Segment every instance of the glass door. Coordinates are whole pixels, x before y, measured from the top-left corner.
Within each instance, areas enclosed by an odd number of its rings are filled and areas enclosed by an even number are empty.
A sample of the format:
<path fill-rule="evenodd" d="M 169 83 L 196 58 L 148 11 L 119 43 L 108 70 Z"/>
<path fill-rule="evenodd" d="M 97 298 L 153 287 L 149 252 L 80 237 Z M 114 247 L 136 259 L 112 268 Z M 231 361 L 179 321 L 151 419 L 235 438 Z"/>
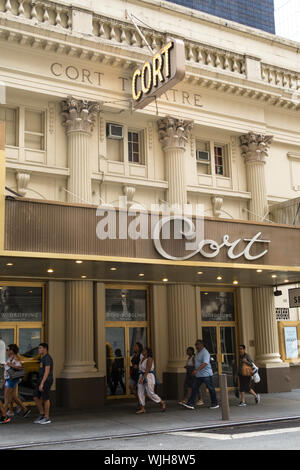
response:
<path fill-rule="evenodd" d="M 234 291 L 224 289 L 224 291 L 216 291 L 212 290 L 204 291 L 200 291 L 202 330 L 202 337 L 206 347 L 211 355 L 211 364 L 213 371 L 213 380 L 215 387 L 219 387 L 219 374 L 226 374 L 228 387 L 234 387 L 234 377 L 236 372 L 237 356 L 237 351 L 236 347 L 237 343 L 237 334 Z"/>
<path fill-rule="evenodd" d="M 127 382 L 125 373 L 127 360 L 125 346 L 125 327 L 106 327 L 106 357 L 107 379 L 107 396 L 119 396 L 126 395 L 126 386 Z"/>
<path fill-rule="evenodd" d="M 211 365 L 213 373 L 213 381 L 214 387 L 219 387 L 219 370 L 218 357 L 219 359 L 218 350 L 218 331 L 216 326 L 207 326 L 202 328 L 202 338 L 205 344 L 206 349 L 208 350 L 211 356 Z"/>
<path fill-rule="evenodd" d="M 143 347 L 149 344 L 148 301 L 148 289 L 144 287 L 120 286 L 119 288 L 114 285 L 106 287 L 106 357 L 107 397 L 130 397 L 130 373 L 131 359 L 133 355 L 133 348 L 136 343 L 141 343 Z"/>
<path fill-rule="evenodd" d="M 234 387 L 234 378 L 237 368 L 236 357 L 237 359 L 236 352 L 235 327 L 229 326 L 221 326 L 220 329 L 221 356 L 221 373 L 222 373 L 227 375 L 227 383 L 228 387 Z"/>
<path fill-rule="evenodd" d="M 29 326 L 17 326 L 17 343 L 19 347 L 19 354 L 25 369 L 25 376 L 18 388 L 19 396 L 22 401 L 29 402 L 33 400 L 33 392 L 37 383 L 39 375 L 40 357 L 38 350 L 38 346 L 42 341 L 42 327 Z"/>

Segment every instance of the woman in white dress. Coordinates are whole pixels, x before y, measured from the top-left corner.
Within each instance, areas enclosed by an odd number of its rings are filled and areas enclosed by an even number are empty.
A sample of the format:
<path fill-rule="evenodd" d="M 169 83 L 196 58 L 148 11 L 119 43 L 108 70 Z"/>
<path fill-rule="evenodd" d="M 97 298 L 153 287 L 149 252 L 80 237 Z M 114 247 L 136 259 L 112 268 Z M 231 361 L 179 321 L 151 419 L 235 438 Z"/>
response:
<path fill-rule="evenodd" d="M 166 402 L 161 399 L 154 391 L 155 386 L 154 364 L 152 350 L 147 347 L 143 349 L 141 359 L 139 366 L 138 396 L 141 407 L 135 414 L 141 414 L 146 412 L 145 405 L 145 391 L 149 398 L 156 403 L 160 404 L 162 411 L 166 411 Z"/>

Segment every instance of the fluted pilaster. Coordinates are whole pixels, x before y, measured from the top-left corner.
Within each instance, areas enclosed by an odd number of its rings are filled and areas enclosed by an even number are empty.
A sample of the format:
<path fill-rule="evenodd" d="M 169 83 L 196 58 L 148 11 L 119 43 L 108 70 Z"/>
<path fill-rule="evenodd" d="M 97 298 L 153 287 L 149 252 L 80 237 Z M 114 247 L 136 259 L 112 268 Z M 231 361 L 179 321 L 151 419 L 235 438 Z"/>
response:
<path fill-rule="evenodd" d="M 173 372 L 181 371 L 185 364 L 187 346 L 193 346 L 196 339 L 196 330 L 195 294 L 193 286 L 185 285 L 171 285 L 167 287 L 168 309 L 168 320 L 169 330 L 168 334 L 169 340 L 169 358 L 168 371 Z"/>
<path fill-rule="evenodd" d="M 275 316 L 275 312 L 273 288 L 265 287 L 267 288 L 253 288 L 252 292 L 253 300 L 253 310 L 255 334 L 256 360 L 260 365 L 277 364 L 283 363 L 280 358 L 277 327 Z"/>
<path fill-rule="evenodd" d="M 163 149 L 165 153 L 165 159 L 166 177 L 169 184 L 169 188 L 167 200 L 169 204 L 179 204 L 183 205 L 187 202 L 186 177 L 185 147 L 189 137 L 189 134 L 193 125 L 192 121 L 186 121 L 168 116 L 167 117 L 159 120 L 158 125 L 159 138 Z"/>
<path fill-rule="evenodd" d="M 92 203 L 91 178 L 91 171 L 89 149 L 90 139 L 94 126 L 97 114 L 101 108 L 99 102 L 80 100 L 70 97 L 62 101 L 62 112 L 63 120 L 62 125 L 65 127 L 68 138 L 68 164 L 70 171 L 70 177 L 68 183 L 68 201 L 74 203 Z"/>
<path fill-rule="evenodd" d="M 93 377 L 97 371 L 95 367 L 94 356 L 93 297 L 93 282 L 83 281 L 68 281 L 66 284 L 66 343 L 65 362 L 62 377 L 66 378 L 83 377 Z"/>

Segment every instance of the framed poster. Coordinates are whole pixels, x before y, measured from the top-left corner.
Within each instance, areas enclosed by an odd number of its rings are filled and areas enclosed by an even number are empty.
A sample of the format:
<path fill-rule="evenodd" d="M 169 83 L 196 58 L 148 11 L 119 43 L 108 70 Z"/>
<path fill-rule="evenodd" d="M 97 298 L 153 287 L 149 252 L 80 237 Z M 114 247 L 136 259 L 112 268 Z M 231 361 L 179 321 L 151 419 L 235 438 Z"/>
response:
<path fill-rule="evenodd" d="M 299 350 L 300 342 L 300 322 L 287 322 L 281 321 L 283 322 L 278 322 L 280 351 L 281 355 L 283 361 L 288 362 L 300 362 L 300 348 Z"/>

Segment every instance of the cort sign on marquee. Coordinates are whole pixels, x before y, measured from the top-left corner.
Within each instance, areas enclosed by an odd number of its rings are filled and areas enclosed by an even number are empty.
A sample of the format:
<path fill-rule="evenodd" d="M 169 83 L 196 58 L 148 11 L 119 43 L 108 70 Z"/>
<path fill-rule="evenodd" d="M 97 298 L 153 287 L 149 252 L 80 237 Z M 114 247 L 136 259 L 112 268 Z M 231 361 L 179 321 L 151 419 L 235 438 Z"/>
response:
<path fill-rule="evenodd" d="M 143 108 L 178 83 L 183 80 L 185 73 L 185 49 L 183 41 L 176 39 L 171 39 L 160 51 L 153 56 L 151 60 L 145 62 L 142 68 L 135 69 L 132 79 L 132 96 L 135 109 Z"/>

